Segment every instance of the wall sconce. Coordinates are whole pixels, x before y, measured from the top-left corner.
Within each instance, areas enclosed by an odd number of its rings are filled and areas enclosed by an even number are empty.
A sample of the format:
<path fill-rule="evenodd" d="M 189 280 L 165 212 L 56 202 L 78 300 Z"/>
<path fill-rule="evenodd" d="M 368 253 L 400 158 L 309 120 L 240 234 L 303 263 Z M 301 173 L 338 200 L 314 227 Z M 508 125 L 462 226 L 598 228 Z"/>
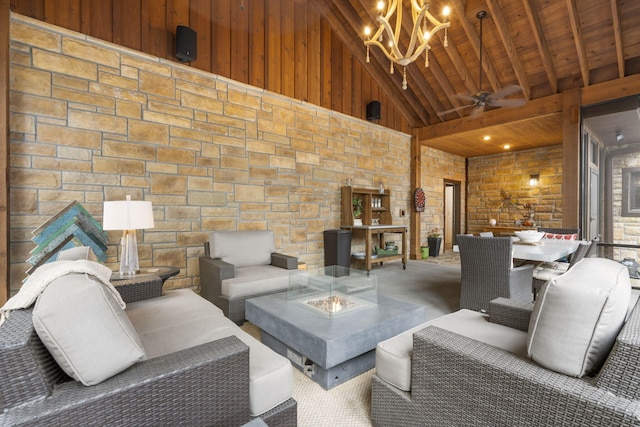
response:
<path fill-rule="evenodd" d="M 529 183 L 531 187 L 537 186 L 539 182 L 539 174 L 531 174 L 530 176 Z"/>
<path fill-rule="evenodd" d="M 103 205 L 103 230 L 123 230 L 123 234 L 121 240 L 121 257 L 119 274 L 135 274 L 139 271 L 139 267 L 136 234 L 136 229 L 148 229 L 154 227 L 154 220 L 153 216 L 152 203 L 148 201 L 132 201 L 130 195 L 127 195 L 125 201 L 105 201 Z"/>

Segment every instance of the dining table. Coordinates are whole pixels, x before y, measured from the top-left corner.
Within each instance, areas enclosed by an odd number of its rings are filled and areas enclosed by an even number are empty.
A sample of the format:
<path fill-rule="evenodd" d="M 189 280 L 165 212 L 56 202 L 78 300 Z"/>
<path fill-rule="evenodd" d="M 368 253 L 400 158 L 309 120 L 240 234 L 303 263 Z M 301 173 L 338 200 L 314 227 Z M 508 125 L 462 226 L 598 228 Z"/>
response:
<path fill-rule="evenodd" d="M 514 237 L 513 248 L 513 258 L 516 259 L 540 262 L 553 262 L 572 254 L 578 249 L 579 245 L 586 242 L 578 240 L 543 239 L 535 243 L 523 242 Z"/>

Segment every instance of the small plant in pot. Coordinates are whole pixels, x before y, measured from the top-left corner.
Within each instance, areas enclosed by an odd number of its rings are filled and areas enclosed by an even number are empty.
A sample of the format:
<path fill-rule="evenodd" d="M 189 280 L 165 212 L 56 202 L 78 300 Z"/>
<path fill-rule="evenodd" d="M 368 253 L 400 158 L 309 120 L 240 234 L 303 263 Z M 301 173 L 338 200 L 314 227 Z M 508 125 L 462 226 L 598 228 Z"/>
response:
<path fill-rule="evenodd" d="M 428 236 L 429 255 L 433 257 L 437 257 L 439 255 L 442 241 L 441 235 L 438 229 L 434 227 L 431 231 Z"/>
<path fill-rule="evenodd" d="M 354 225 L 359 226 L 363 225 L 362 222 L 362 218 L 361 218 L 363 211 L 363 202 L 362 198 L 355 196 L 353 196 L 352 200 L 352 204 L 354 221 Z"/>

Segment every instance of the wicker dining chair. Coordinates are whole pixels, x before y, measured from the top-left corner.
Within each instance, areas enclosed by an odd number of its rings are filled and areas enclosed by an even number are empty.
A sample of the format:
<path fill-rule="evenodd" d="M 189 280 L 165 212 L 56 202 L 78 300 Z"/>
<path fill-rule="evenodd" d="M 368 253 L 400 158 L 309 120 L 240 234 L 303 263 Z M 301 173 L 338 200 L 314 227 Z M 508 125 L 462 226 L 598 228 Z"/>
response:
<path fill-rule="evenodd" d="M 459 235 L 457 239 L 459 247 L 461 264 L 461 284 L 460 307 L 480 311 L 486 311 L 489 307 L 489 302 L 495 298 L 502 297 L 525 302 L 531 302 L 533 298 L 532 293 L 532 276 L 534 265 L 528 264 L 513 268 L 512 249 L 513 242 L 511 237 L 476 237 Z"/>

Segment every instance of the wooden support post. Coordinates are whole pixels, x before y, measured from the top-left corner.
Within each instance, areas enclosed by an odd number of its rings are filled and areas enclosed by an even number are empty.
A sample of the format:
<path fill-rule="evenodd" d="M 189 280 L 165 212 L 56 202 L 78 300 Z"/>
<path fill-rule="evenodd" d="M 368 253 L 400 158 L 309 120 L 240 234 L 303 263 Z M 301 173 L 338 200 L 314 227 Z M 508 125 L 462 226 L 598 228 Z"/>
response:
<path fill-rule="evenodd" d="M 410 174 L 411 188 L 412 193 L 417 188 L 421 186 L 421 147 L 417 129 L 412 130 L 411 147 L 411 172 Z M 412 202 L 408 212 L 410 216 L 410 242 L 409 247 L 411 259 L 421 259 L 420 248 L 421 222 L 421 213 L 416 211 Z M 412 201 L 414 197 L 410 197 L 410 201 Z"/>
<path fill-rule="evenodd" d="M 9 183 L 8 176 L 9 154 L 8 146 L 9 132 L 9 82 L 10 40 L 10 0 L 0 0 L 0 154 L 0 208 L 0 305 L 4 304 L 10 295 L 9 274 L 9 259 L 8 255 L 9 239 Z"/>
<path fill-rule="evenodd" d="M 574 228 L 580 226 L 580 202 L 581 198 L 580 189 L 580 142 L 581 136 L 580 125 L 581 96 L 580 89 L 576 88 L 562 92 L 563 108 L 563 164 L 562 187 L 563 206 L 562 219 L 562 226 L 565 228 Z"/>

